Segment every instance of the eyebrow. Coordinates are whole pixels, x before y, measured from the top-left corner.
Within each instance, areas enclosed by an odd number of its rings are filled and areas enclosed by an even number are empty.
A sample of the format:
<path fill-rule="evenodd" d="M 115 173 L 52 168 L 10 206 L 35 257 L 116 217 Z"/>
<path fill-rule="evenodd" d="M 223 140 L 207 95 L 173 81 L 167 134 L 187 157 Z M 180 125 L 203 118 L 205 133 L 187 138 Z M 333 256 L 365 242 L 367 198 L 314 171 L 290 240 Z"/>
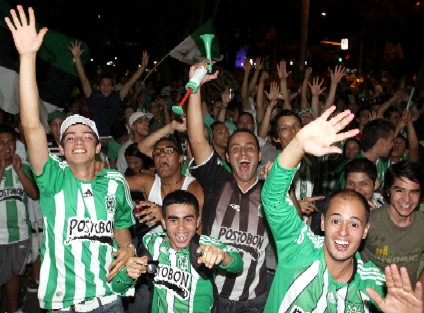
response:
<path fill-rule="evenodd" d="M 396 185 L 392 187 L 395 189 L 407 190 L 408 189 L 398 186 Z M 408 188 L 409 191 L 420 192 L 421 192 L 421 189 L 419 188 L 417 189 L 411 189 L 409 190 Z"/>
<path fill-rule="evenodd" d="M 356 216 L 352 216 L 347 219 L 352 219 L 357 220 L 361 222 L 360 218 L 359 218 Z M 339 213 L 333 213 L 329 216 L 338 216 L 342 217 L 343 216 Z"/>
<path fill-rule="evenodd" d="M 190 217 L 195 217 L 195 215 L 191 214 L 193 215 L 188 215 L 181 217 L 171 215 L 166 218 L 168 219 L 182 219 Z"/>

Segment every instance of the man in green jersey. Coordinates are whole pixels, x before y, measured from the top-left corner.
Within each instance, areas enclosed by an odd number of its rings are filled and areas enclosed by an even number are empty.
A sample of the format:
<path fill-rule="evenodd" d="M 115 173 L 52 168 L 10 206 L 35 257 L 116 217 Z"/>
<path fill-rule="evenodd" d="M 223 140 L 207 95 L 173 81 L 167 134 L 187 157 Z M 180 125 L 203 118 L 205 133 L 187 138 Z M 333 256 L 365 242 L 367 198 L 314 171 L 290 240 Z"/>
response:
<path fill-rule="evenodd" d="M 59 151 L 67 161 L 61 161 L 57 158 L 49 155 L 45 130 L 39 118 L 39 98 L 36 80 L 36 54 L 48 29 L 44 28 L 37 32 L 33 9 L 29 8 L 29 20 L 26 16 L 22 6 L 18 6 L 16 11 L 11 9 L 11 18 L 6 17 L 5 20 L 11 32 L 20 57 L 20 115 L 26 141 L 31 167 L 40 190 L 40 205 L 44 219 L 44 235 L 41 256 L 42 263 L 38 296 L 40 300 L 40 306 L 48 310 L 66 312 L 72 311 L 83 312 L 124 312 L 120 299 L 112 290 L 109 282 L 134 254 L 129 227 L 134 223 L 129 189 L 122 175 L 118 172 L 103 169 L 99 174 L 95 174 L 95 156 L 101 149 L 95 122 L 78 115 L 69 116 L 61 125 Z M 115 242 L 120 249 L 113 255 Z"/>
<path fill-rule="evenodd" d="M 422 312 L 423 305 L 420 282 L 414 293 L 406 269 L 402 268 L 400 276 L 396 265 L 386 268 L 387 297 L 382 299 L 385 277 L 375 263 L 363 263 L 357 250 L 368 231 L 369 206 L 365 198 L 354 190 L 342 190 L 333 195 L 328 208 L 321 218 L 321 229 L 326 232 L 324 237 L 315 236 L 308 226 L 301 221 L 287 194 L 298 164 L 305 153 L 310 153 L 319 156 L 330 153 L 342 153 L 334 143 L 354 136 L 359 130 L 353 130 L 338 134 L 354 117 L 348 110 L 328 120 L 335 109 L 334 105 L 326 111 L 317 119 L 300 130 L 274 163 L 261 193 L 266 215 L 276 243 L 279 262 L 265 310 L 267 312 L 370 312 L 377 302 L 379 309 L 385 312 Z"/>
<path fill-rule="evenodd" d="M 182 190 L 178 190 L 168 194 L 164 199 L 162 208 L 163 214 L 162 225 L 166 232 L 162 233 L 149 233 L 143 237 L 143 244 L 152 256 L 153 260 L 158 260 L 158 266 L 154 279 L 154 293 L 152 305 L 152 312 L 179 313 L 211 312 L 217 299 L 217 291 L 214 281 L 214 272 L 210 270 L 216 266 L 230 272 L 236 273 L 242 271 L 243 263 L 241 256 L 235 249 L 231 249 L 216 239 L 203 235 L 199 238 L 196 231 L 200 224 L 199 205 L 195 196 L 189 192 Z M 148 261 L 146 256 L 131 258 L 126 266 L 129 277 L 136 279 L 145 272 Z"/>
<path fill-rule="evenodd" d="M 28 260 L 30 249 L 31 224 L 27 204 L 28 196 L 34 199 L 38 197 L 38 190 L 33 179 L 29 165 L 16 154 L 16 143 L 15 134 L 12 129 L 5 127 L 0 127 L 0 298 L 1 300 L 3 286 L 5 286 L 7 297 L 7 312 L 18 312 L 18 299 L 22 275 L 24 274 Z"/>

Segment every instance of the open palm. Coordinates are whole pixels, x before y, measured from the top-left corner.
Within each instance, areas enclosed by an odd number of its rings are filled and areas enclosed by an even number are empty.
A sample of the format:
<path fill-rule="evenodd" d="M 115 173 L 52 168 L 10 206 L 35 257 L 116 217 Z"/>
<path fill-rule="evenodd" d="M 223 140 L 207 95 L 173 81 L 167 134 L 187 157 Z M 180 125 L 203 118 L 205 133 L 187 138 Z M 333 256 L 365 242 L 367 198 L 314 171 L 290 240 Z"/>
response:
<path fill-rule="evenodd" d="M 19 17 L 14 9 L 10 10 L 12 20 L 8 17 L 5 18 L 5 21 L 9 28 L 12 33 L 15 45 L 20 55 L 32 54 L 38 51 L 42 43 L 44 36 L 47 32 L 47 28 L 43 28 L 37 33 L 35 25 L 35 18 L 33 9 L 31 8 L 28 9 L 29 17 L 29 23 L 22 6 L 18 5 L 17 10 L 19 14 Z"/>

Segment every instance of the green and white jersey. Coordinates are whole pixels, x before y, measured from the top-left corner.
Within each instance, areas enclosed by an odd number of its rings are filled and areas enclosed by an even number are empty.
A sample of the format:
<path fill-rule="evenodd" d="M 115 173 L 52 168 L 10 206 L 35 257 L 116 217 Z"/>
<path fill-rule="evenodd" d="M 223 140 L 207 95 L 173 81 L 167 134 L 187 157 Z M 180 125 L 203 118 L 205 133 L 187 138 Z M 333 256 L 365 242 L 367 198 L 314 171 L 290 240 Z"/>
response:
<path fill-rule="evenodd" d="M 54 156 L 50 156 L 43 169 L 43 173 L 35 178 L 40 191 L 40 205 L 44 221 L 44 236 L 41 251 L 42 264 L 38 297 L 40 301 L 41 308 L 50 309 L 66 308 L 72 305 L 95 297 L 109 295 L 113 293 L 109 284 L 106 279 L 108 268 L 113 259 L 114 228 L 127 228 L 134 224 L 130 191 L 124 178 L 119 172 L 103 169 L 100 174 L 96 175 L 93 181 L 81 181 L 75 177 L 65 161 L 61 161 Z"/>
<path fill-rule="evenodd" d="M 206 280 L 199 276 L 191 264 L 190 257 L 189 248 L 178 251 L 171 248 L 167 239 L 166 231 L 157 233 L 148 233 L 143 238 L 143 243 L 151 254 L 154 260 L 159 260 L 159 265 L 154 280 L 154 293 L 152 305 L 152 313 L 191 313 L 210 312 L 214 302 L 214 286 L 211 280 Z M 240 272 L 244 266 L 240 254 L 233 249 L 231 250 L 224 244 L 217 240 L 207 236 L 200 236 L 199 244 L 211 244 L 216 246 L 225 251 L 229 252 L 233 258 L 233 262 L 226 267 L 220 265 L 219 267 L 231 272 Z"/>
<path fill-rule="evenodd" d="M 276 243 L 279 263 L 265 309 L 265 312 L 273 313 L 277 312 L 304 313 L 302 312 L 351 313 L 369 312 L 374 309 L 374 305 L 366 292 L 366 287 L 371 287 L 382 295 L 385 282 L 385 278 L 380 269 L 373 262 L 365 263 L 361 260 L 359 253 L 355 254 L 354 262 L 355 266 L 354 273 L 349 283 L 344 284 L 333 280 L 325 261 L 323 244 L 324 238 L 316 235 L 311 231 L 310 227 L 301 221 L 287 193 L 296 169 L 283 169 L 276 160 L 261 192 L 266 215 Z"/>
<path fill-rule="evenodd" d="M 31 232 L 31 225 L 27 208 L 27 196 L 20 180 L 12 165 L 9 165 L 5 170 L 1 179 L 0 186 L 0 243 L 1 245 L 14 243 L 29 239 Z M 27 176 L 32 178 L 32 174 L 29 165 L 22 160 L 22 170 Z"/>

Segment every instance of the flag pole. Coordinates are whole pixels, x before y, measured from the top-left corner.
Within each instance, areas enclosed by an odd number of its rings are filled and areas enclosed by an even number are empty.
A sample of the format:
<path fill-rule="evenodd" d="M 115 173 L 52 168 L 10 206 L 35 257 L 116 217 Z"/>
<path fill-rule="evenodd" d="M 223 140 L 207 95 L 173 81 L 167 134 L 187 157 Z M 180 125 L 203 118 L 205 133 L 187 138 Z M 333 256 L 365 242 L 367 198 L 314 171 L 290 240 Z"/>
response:
<path fill-rule="evenodd" d="M 167 54 L 158 62 L 157 63 L 149 72 L 145 77 L 143 80 L 144 83 L 146 80 L 157 67 L 169 56 L 170 52 Z"/>

